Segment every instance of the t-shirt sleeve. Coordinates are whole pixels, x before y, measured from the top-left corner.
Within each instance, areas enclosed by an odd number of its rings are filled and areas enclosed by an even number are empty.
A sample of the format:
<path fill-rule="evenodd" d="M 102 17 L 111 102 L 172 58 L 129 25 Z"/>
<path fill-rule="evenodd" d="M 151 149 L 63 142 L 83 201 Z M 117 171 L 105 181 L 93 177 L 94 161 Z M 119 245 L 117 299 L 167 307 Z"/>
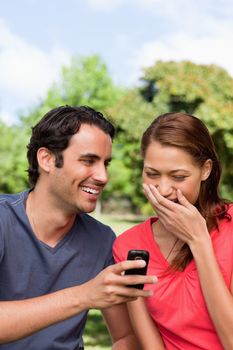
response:
<path fill-rule="evenodd" d="M 110 247 L 107 257 L 105 261 L 105 266 L 103 267 L 106 267 L 110 265 L 113 265 L 115 262 L 113 257 L 112 248 L 113 245 L 116 238 L 116 236 L 113 230 L 109 227 L 110 245 L 109 243 Z"/>
<path fill-rule="evenodd" d="M 121 239 L 117 238 L 114 242 L 113 247 L 113 257 L 115 262 L 117 263 L 122 261 L 125 260 L 124 255 L 121 248 Z"/>
<path fill-rule="evenodd" d="M 3 233 L 2 220 L 2 209 L 0 205 L 0 263 L 1 263 L 4 253 L 4 242 L 3 235 L 4 231 Z"/>

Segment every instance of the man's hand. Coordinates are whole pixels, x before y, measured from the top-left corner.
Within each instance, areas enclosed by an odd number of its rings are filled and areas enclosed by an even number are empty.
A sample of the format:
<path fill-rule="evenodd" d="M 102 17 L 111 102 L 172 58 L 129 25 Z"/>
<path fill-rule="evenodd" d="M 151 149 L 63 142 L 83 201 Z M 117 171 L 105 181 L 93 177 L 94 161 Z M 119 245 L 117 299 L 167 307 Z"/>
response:
<path fill-rule="evenodd" d="M 86 304 L 86 309 L 95 308 L 102 309 L 114 305 L 135 300 L 139 297 L 147 297 L 153 294 L 152 290 L 141 290 L 134 288 L 130 288 L 126 285 L 135 284 L 153 284 L 157 282 L 157 278 L 154 276 L 132 275 L 124 275 L 124 271 L 133 268 L 139 268 L 145 266 L 145 261 L 141 260 L 136 260 L 134 261 L 124 261 L 114 265 L 109 266 L 98 274 L 95 278 L 80 286 L 83 290 L 84 303 Z"/>

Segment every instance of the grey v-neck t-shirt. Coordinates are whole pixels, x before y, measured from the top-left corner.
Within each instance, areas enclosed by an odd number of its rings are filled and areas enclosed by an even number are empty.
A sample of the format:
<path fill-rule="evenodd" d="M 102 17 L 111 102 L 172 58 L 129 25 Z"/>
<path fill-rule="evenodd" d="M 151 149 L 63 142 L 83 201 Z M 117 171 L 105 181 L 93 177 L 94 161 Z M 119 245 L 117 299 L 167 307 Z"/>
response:
<path fill-rule="evenodd" d="M 115 236 L 111 228 L 101 223 L 86 213 L 78 215 L 72 228 L 66 236 L 53 248 L 38 240 L 32 230 L 25 211 L 25 203 L 29 190 L 18 194 L 8 195 L 0 195 L 0 301 L 20 300 L 40 296 L 65 288 L 82 284 L 93 278 L 103 269 L 109 265 L 113 264 L 112 251 L 112 246 Z M 0 345 L 0 350 L 67 350 L 78 349 L 82 344 L 82 338 L 88 310 L 69 319 L 51 326 L 30 336 L 16 342 Z"/>

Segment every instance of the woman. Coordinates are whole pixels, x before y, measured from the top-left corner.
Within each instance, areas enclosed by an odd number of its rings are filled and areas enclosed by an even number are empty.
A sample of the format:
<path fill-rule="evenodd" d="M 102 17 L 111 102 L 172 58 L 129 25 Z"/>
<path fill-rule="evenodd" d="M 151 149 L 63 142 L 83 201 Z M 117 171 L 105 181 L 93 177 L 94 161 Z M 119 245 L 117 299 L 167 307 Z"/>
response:
<path fill-rule="evenodd" d="M 143 135 L 141 146 L 144 160 L 143 175 L 143 191 L 156 212 L 156 216 L 128 230 L 117 238 L 114 245 L 114 256 L 116 261 L 126 260 L 128 249 L 144 249 L 150 251 L 150 261 L 147 273 L 158 276 L 158 283 L 153 286 L 154 294 L 145 300 L 141 299 L 128 303 L 129 314 L 135 332 L 144 349 L 192 350 L 203 349 L 210 350 L 233 349 L 233 223 L 231 219 L 233 212 L 233 206 L 219 196 L 218 189 L 221 172 L 213 142 L 205 125 L 196 117 L 183 113 L 167 113 L 154 120 Z"/>

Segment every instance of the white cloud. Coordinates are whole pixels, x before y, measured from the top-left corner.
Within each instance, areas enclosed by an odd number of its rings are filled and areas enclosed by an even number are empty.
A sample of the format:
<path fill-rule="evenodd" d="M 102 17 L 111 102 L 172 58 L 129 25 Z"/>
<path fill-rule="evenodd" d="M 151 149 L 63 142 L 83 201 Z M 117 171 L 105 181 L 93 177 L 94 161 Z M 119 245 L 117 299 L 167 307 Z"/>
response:
<path fill-rule="evenodd" d="M 233 62 L 229 50 L 232 44 L 232 39 L 228 37 L 222 38 L 224 37 L 194 37 L 184 34 L 179 34 L 166 38 L 162 38 L 158 41 L 153 41 L 145 43 L 135 54 L 131 61 L 134 68 L 130 81 L 135 82 L 142 74 L 142 69 L 151 66 L 158 60 L 168 61 L 172 60 L 174 61 L 189 60 L 198 64 L 215 64 L 227 70 L 229 74 L 233 76 Z"/>
<path fill-rule="evenodd" d="M 0 107 L 5 105 L 5 96 L 12 96 L 12 104 L 14 104 L 14 99 L 21 99 L 22 103 L 21 106 L 26 106 L 30 103 L 35 102 L 38 98 L 43 97 L 52 82 L 58 78 L 60 71 L 62 65 L 68 63 L 70 59 L 69 53 L 58 47 L 52 47 L 49 52 L 45 52 L 31 45 L 18 36 L 12 33 L 4 21 L 0 20 Z"/>
<path fill-rule="evenodd" d="M 9 113 L 4 110 L 1 110 L 0 113 L 0 120 L 4 122 L 7 125 L 17 124 L 17 120 L 16 116 L 13 116 L 15 115 Z"/>

